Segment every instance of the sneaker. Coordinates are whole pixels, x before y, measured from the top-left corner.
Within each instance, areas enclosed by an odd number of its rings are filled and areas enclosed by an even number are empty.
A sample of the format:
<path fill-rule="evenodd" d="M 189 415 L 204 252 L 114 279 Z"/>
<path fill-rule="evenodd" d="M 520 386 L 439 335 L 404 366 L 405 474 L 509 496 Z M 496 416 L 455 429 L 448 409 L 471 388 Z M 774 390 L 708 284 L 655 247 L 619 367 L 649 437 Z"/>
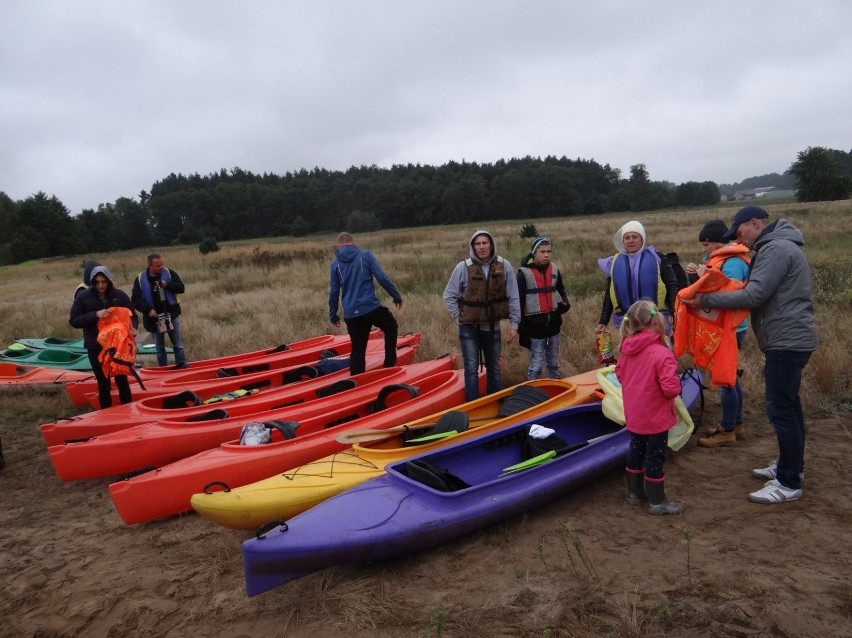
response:
<path fill-rule="evenodd" d="M 777 474 L 777 458 L 771 462 L 769 466 L 765 468 L 752 469 L 752 475 L 756 478 L 764 480 L 771 480 L 776 478 Z M 800 480 L 804 480 L 805 476 L 804 472 L 799 473 Z"/>
<path fill-rule="evenodd" d="M 780 484 L 775 478 L 766 482 L 764 486 L 755 492 L 749 494 L 749 500 L 756 503 L 767 504 L 772 504 L 801 499 L 803 493 L 801 489 L 789 489 Z"/>
<path fill-rule="evenodd" d="M 734 431 L 737 440 L 744 440 L 746 437 L 744 424 L 737 424 Z"/>
<path fill-rule="evenodd" d="M 717 430 L 716 432 L 706 437 L 698 439 L 698 446 L 710 448 L 713 447 L 730 445 L 736 442 L 737 438 L 734 431 L 729 432 L 722 430 Z"/>
<path fill-rule="evenodd" d="M 777 458 L 770 463 L 769 467 L 753 469 L 751 474 L 756 478 L 766 480 L 772 480 L 776 478 L 777 474 Z"/>

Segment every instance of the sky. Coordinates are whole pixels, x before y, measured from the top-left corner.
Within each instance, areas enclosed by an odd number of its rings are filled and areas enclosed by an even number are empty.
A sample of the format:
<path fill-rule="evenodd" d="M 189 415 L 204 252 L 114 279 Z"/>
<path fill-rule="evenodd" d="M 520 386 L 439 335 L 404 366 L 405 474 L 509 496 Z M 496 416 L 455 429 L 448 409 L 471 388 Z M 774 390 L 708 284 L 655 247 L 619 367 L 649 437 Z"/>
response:
<path fill-rule="evenodd" d="M 444 164 L 450 161 L 489 162 L 523 156 L 595 159 L 629 174 L 631 165 L 644 163 L 652 180 L 738 182 L 747 177 L 785 171 L 808 146 L 852 150 L 852 2 L 845 0 L 706 0 L 700 4 L 678 0 L 301 0 L 145 0 L 2 0 L 0 14 L 0 190 L 18 201 L 41 191 L 59 198 L 72 214 L 139 193 L 171 173 L 208 175 L 223 168 L 281 174 L 315 167 L 344 171 L 352 165 Z"/>

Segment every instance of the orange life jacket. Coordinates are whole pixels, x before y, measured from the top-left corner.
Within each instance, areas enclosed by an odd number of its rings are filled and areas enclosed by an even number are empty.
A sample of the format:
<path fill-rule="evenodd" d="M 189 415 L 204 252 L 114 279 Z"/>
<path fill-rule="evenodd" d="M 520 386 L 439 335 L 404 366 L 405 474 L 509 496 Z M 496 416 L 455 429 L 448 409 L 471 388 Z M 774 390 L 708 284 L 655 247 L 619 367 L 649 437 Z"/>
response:
<path fill-rule="evenodd" d="M 736 328 L 748 315 L 749 310 L 717 308 L 712 309 L 708 312 L 698 306 L 689 306 L 681 302 L 685 299 L 692 299 L 697 293 L 734 291 L 745 287 L 745 282 L 731 279 L 717 269 L 708 269 L 698 281 L 678 293 L 675 304 L 674 352 L 677 357 L 682 356 L 685 352 L 691 354 L 695 365 L 711 372 L 711 385 L 731 387 L 735 385 L 738 361 L 738 349 L 736 335 Z"/>
<path fill-rule="evenodd" d="M 145 388 L 135 366 L 137 347 L 135 339 L 132 333 L 131 310 L 120 306 L 110 307 L 108 314 L 98 319 L 98 343 L 103 347 L 99 355 L 99 361 L 107 378 L 118 375 L 133 375 L 144 390 Z"/>
<path fill-rule="evenodd" d="M 739 244 L 729 244 L 720 247 L 712 252 L 706 262 L 706 267 L 721 270 L 723 265 L 726 260 L 732 257 L 737 257 L 743 260 L 748 265 L 751 261 L 748 255 L 750 249 L 743 245 Z"/>

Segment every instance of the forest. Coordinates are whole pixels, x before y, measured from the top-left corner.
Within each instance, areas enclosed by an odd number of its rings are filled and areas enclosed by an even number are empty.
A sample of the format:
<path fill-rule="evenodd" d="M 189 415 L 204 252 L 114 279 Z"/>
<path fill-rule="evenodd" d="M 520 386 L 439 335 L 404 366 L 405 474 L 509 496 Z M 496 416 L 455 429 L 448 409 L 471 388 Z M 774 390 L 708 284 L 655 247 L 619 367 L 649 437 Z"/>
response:
<path fill-rule="evenodd" d="M 355 232 L 493 220 L 560 217 L 627 211 L 638 212 L 676 207 L 705 206 L 719 203 L 721 187 L 712 181 L 675 183 L 651 180 L 644 163 L 631 166 L 629 176 L 623 176 L 621 170 L 593 160 L 530 156 L 488 163 L 449 162 L 443 165 L 352 166 L 344 172 L 317 168 L 279 175 L 270 173 L 256 174 L 237 167 L 205 175 L 170 174 L 139 193 L 138 198 L 123 197 L 72 216 L 59 198 L 40 192 L 16 202 L 0 191 L 0 265 L 18 263 L 32 259 L 129 249 L 145 246 L 164 246 L 283 236 L 303 236 L 318 232 Z M 801 153 L 784 177 L 787 184 L 791 178 L 810 199 L 843 199 L 849 196 L 852 168 L 852 153 L 810 147 Z M 801 184 L 818 186 L 802 189 Z"/>

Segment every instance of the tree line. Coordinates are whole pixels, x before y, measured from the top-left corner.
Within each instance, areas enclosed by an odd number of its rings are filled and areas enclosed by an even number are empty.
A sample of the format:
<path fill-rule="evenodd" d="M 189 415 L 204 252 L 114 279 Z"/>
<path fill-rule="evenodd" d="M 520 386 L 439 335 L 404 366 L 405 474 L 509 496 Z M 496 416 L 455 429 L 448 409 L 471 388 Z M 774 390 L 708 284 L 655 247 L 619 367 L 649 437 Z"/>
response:
<path fill-rule="evenodd" d="M 281 236 L 302 236 L 315 232 L 348 230 L 352 232 L 517 218 L 543 218 L 625 211 L 639 212 L 677 206 L 707 206 L 719 202 L 719 186 L 711 181 L 676 184 L 651 180 L 644 163 L 632 166 L 628 177 L 619 170 L 592 160 L 529 156 L 490 163 L 449 162 L 441 166 L 407 164 L 386 168 L 361 166 L 338 172 L 317 168 L 279 175 L 269 173 L 257 174 L 237 168 L 204 175 L 170 174 L 139 194 L 138 199 L 124 197 L 73 216 L 58 198 L 40 192 L 16 202 L 0 191 L 0 264 L 16 263 L 30 259 L 135 248 Z M 852 154 L 820 148 L 807 148 L 789 170 L 809 198 L 837 199 L 849 196 Z M 830 175 L 831 189 L 825 188 L 825 175 Z"/>

